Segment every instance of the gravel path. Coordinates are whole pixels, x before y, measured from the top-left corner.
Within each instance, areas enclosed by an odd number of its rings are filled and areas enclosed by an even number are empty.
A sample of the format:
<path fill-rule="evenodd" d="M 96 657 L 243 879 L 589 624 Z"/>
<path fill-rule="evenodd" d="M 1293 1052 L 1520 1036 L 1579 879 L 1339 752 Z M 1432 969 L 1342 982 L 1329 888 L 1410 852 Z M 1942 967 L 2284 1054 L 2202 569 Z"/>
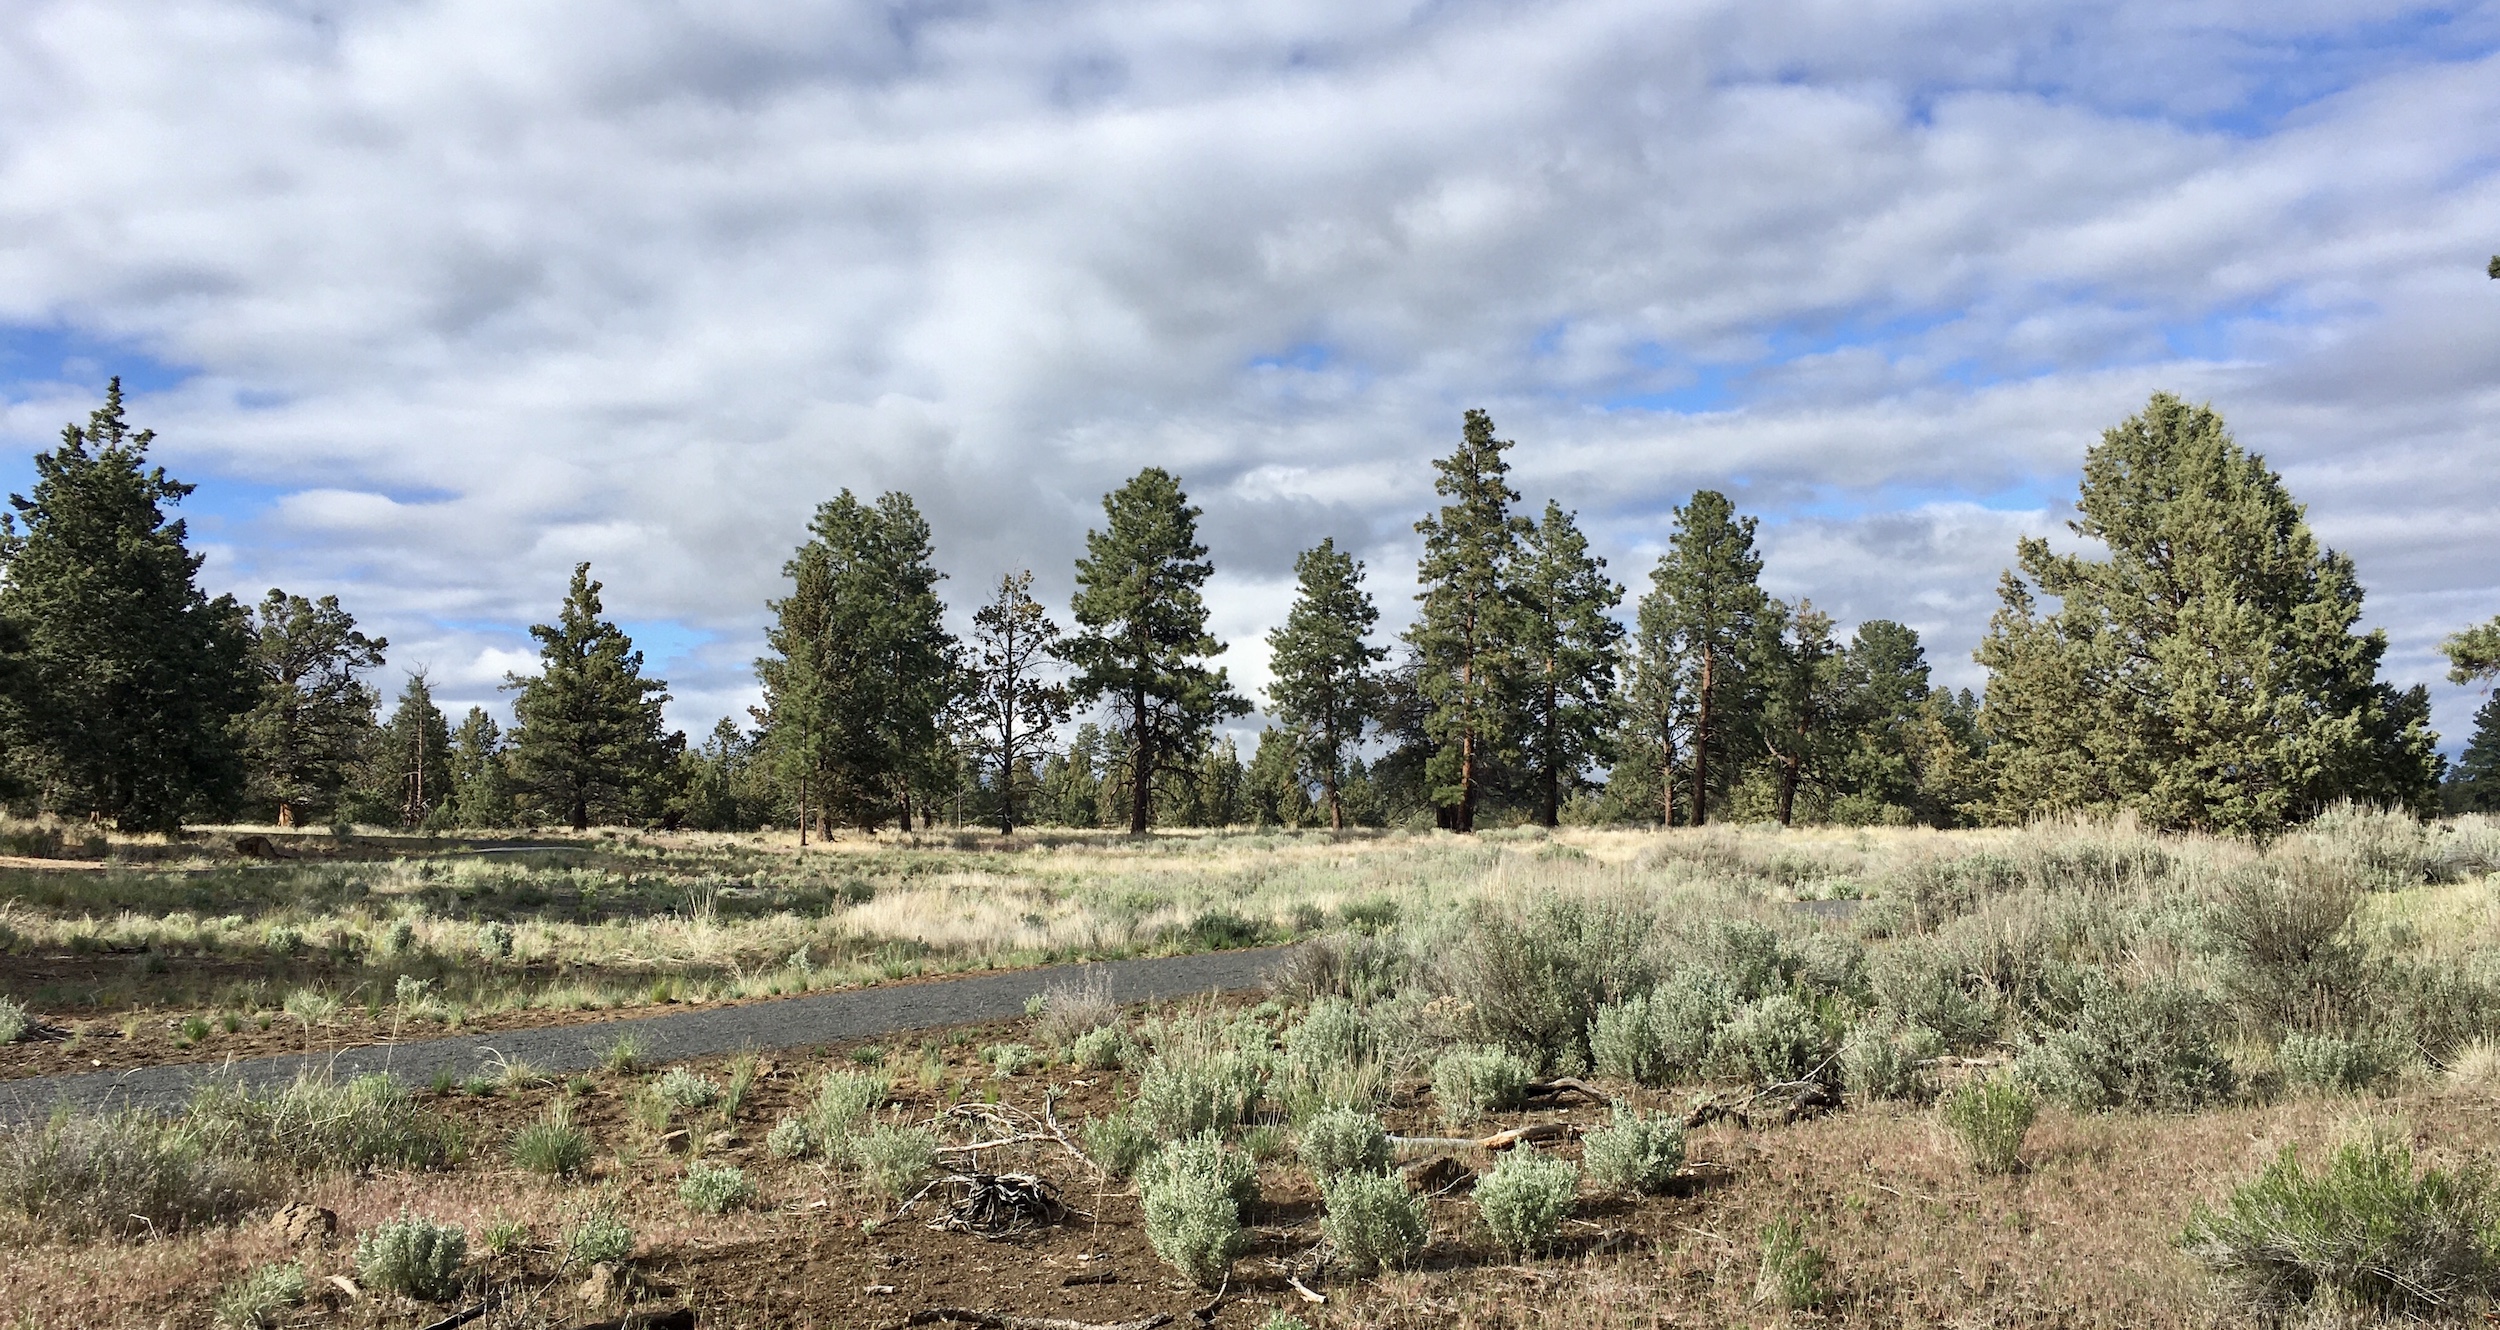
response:
<path fill-rule="evenodd" d="M 1255 987 L 1287 948 L 1265 949 L 1060 966 L 859 989 L 649 1017 L 350 1048 L 326 1053 L 263 1057 L 222 1064 L 174 1065 L 0 1082 L 0 1124 L 35 1119 L 64 1104 L 80 1109 L 134 1106 L 176 1109 L 203 1079 L 231 1077 L 253 1088 L 286 1083 L 307 1067 L 326 1067 L 338 1078 L 385 1071 L 421 1084 L 444 1068 L 465 1079 L 500 1055 L 554 1074 L 595 1067 L 610 1044 L 629 1031 L 641 1040 L 644 1060 L 663 1063 L 752 1049 L 774 1050 L 1019 1017 L 1027 998 L 1055 983 L 1099 971 L 1109 976 L 1112 997 L 1123 1003 Z"/>

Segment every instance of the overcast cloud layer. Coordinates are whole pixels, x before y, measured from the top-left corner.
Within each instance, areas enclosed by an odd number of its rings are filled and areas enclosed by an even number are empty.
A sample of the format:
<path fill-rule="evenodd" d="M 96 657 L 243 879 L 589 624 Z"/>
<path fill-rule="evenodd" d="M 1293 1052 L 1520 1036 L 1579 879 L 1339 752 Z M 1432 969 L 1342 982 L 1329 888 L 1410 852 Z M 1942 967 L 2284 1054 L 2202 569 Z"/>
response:
<path fill-rule="evenodd" d="M 2500 606 L 2500 288 L 2481 272 L 2500 238 L 2500 6 L 2338 3 L 1356 3 L 1346 0 L 1021 4 L 233 3 L 0 3 L 0 441 L 6 482 L 120 371 L 168 466 L 203 486 L 188 510 L 219 590 L 333 592 L 394 642 L 393 666 L 427 665 L 447 700 L 490 702 L 584 558 L 676 689 L 675 721 L 697 732 L 748 703 L 765 604 L 813 506 L 842 488 L 911 491 L 932 519 L 958 607 L 1031 566 L 1058 606 L 1101 493 L 1148 462 L 1175 469 L 1204 508 L 1226 664 L 1255 685 L 1298 549 L 1330 535 L 1365 552 L 1390 619 L 1407 616 L 1417 517 L 1468 405 L 1494 413 L 1531 506 L 1559 497 L 1638 593 L 1679 501 L 1711 485 L 1762 517 L 1773 592 L 1920 628 L 1946 680 L 1980 683 L 1970 658 L 2017 534 L 2056 528 L 2086 446 L 2160 387 L 2212 402 L 2286 475 L 2325 540 L 2356 555 L 2400 682 L 2437 680 L 2436 639 Z M 2442 684 L 2438 719 L 2454 749 L 2474 698 Z"/>

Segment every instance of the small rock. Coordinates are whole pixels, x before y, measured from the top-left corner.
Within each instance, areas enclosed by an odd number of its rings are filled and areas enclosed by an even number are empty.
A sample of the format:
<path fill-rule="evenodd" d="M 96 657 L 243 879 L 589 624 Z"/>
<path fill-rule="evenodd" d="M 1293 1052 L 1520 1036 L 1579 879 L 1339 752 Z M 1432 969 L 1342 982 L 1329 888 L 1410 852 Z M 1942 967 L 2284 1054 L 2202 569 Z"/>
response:
<path fill-rule="evenodd" d="M 282 1206 L 272 1216 L 269 1226 L 290 1244 L 299 1246 L 327 1239 L 336 1230 L 337 1216 L 330 1210 L 301 1201 L 293 1201 Z"/>
<path fill-rule="evenodd" d="M 593 1266 L 589 1275 L 577 1289 L 577 1297 L 582 1303 L 595 1306 L 604 1305 L 616 1299 L 623 1291 L 625 1284 L 624 1272 L 613 1262 L 600 1262 Z"/>
<path fill-rule="evenodd" d="M 677 1129 L 660 1136 L 658 1144 L 663 1151 L 669 1151 L 687 1147 L 690 1141 L 690 1132 L 686 1129 Z"/>
<path fill-rule="evenodd" d="M 730 1148 L 738 1143 L 738 1138 L 734 1131 L 722 1130 L 713 1133 L 706 1138 L 706 1148 L 716 1150 Z"/>
<path fill-rule="evenodd" d="M 348 1301 L 353 1302 L 362 1296 L 361 1289 L 354 1281 L 343 1275 L 334 1275 L 328 1277 L 326 1282 L 343 1294 Z"/>

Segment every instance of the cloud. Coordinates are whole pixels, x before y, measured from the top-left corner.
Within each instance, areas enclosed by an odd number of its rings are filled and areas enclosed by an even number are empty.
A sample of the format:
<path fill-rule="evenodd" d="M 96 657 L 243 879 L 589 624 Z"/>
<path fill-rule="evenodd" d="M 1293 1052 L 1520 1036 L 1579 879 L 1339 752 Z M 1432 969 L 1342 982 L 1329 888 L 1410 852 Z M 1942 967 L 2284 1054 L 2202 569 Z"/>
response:
<path fill-rule="evenodd" d="M 1941 670 L 1961 682 L 2013 536 L 2069 498 L 2082 450 L 2159 386 L 2213 401 L 2287 476 L 2325 538 L 2357 555 L 2400 674 L 2427 679 L 2437 636 L 2500 607 L 2489 551 L 2500 453 L 2500 297 L 2480 275 L 2500 194 L 2484 131 L 2500 114 L 2500 8 L 2334 3 L 1450 4 L 1188 3 L 710 6 L 28 1 L 0 34 L 0 326 L 0 439 L 32 449 L 86 409 L 108 361 L 173 367 L 134 403 L 178 473 L 256 497 L 219 515 L 211 573 L 237 589 L 335 590 L 460 701 L 488 701 L 578 560 L 592 560 L 614 615 L 696 643 L 670 660 L 677 720 L 697 730 L 744 707 L 765 604 L 813 506 L 838 491 L 909 490 L 933 520 L 952 597 L 967 608 L 1001 571 L 1030 566 L 1056 604 L 1102 493 L 1148 462 L 1184 475 L 1219 565 L 1225 664 L 1254 680 L 1299 548 L 1332 535 L 1370 560 L 1390 619 L 1407 613 L 1415 521 L 1465 406 L 1494 412 L 1531 505 L 1559 497 L 1636 590 L 1676 503 L 1706 484 L 1759 513 L 1775 591 L 1920 627 Z M 2470 698 L 2443 690 L 2440 720 L 2460 734 Z"/>

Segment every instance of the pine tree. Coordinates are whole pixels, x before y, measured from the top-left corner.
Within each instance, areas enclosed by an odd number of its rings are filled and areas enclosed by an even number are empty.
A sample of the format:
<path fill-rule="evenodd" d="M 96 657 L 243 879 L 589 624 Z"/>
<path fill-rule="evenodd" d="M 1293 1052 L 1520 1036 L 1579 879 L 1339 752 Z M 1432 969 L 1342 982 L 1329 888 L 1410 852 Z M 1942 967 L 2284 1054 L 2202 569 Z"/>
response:
<path fill-rule="evenodd" d="M 1128 737 L 1123 761 L 1130 833 L 1144 834 L 1152 822 L 1154 781 L 1167 772 L 1185 774 L 1187 761 L 1216 722 L 1248 712 L 1247 703 L 1232 692 L 1224 669 L 1209 670 L 1200 662 L 1226 649 L 1206 631 L 1208 613 L 1200 592 L 1213 569 L 1195 535 L 1199 509 L 1189 505 L 1176 477 L 1150 466 L 1105 498 L 1106 527 L 1087 534 L 1087 555 L 1077 562 L 1073 616 L 1082 631 L 1058 644 L 1055 653 L 1078 668 L 1071 690 L 1080 702 L 1107 702 Z"/>
<path fill-rule="evenodd" d="M 2490 812 L 2500 808 L 2500 693 L 2487 698 L 2474 714 L 2475 729 L 2448 782 L 2449 808 L 2453 811 Z"/>
<path fill-rule="evenodd" d="M 766 634 L 772 654 L 755 665 L 766 694 L 765 740 L 801 797 L 802 813 L 872 831 L 893 815 L 908 829 L 914 792 L 926 799 L 937 782 L 941 728 L 955 689 L 955 643 L 944 627 L 929 527 L 908 495 L 890 491 L 870 506 L 846 490 L 817 509 L 808 540 L 785 567 L 794 594 L 771 604 L 777 623 Z"/>
<path fill-rule="evenodd" d="M 1913 813 L 1922 800 L 1918 755 L 1923 737 L 1921 722 L 1930 702 L 1930 669 L 1916 631 L 1894 621 L 1878 619 L 1862 622 L 1840 659 L 1843 723 L 1849 732 L 1847 752 L 1839 758 L 1838 785 L 1863 808 L 1855 822 Z"/>
<path fill-rule="evenodd" d="M 1641 606 L 1644 660 L 1655 652 L 1656 688 L 1686 708 L 1691 826 L 1706 824 L 1711 795 L 1727 784 L 1737 765 L 1731 734 L 1742 732 L 1753 718 L 1744 665 L 1768 602 L 1758 583 L 1762 562 L 1754 550 L 1755 518 L 1737 517 L 1729 500 L 1717 491 L 1701 490 L 1675 512 L 1669 547 L 1651 573 L 1651 590 Z"/>
<path fill-rule="evenodd" d="M 577 565 L 557 623 L 534 625 L 530 631 L 541 647 L 541 672 L 532 676 L 509 675 L 506 687 L 515 690 L 516 727 L 510 753 L 515 789 L 580 831 L 596 819 L 637 816 L 658 802 L 684 737 L 664 730 L 662 706 L 669 700 L 666 682 L 642 677 L 643 657 L 623 631 L 602 617 L 601 584 L 590 579 L 588 562 Z"/>
<path fill-rule="evenodd" d="M 1465 414 L 1461 445 L 1450 457 L 1436 461 L 1436 493 L 1450 501 L 1415 526 L 1426 542 L 1418 574 L 1421 612 L 1406 637 L 1418 655 L 1417 686 L 1431 749 L 1424 768 L 1431 799 L 1448 829 L 1470 833 L 1494 768 L 1517 736 L 1518 612 L 1507 581 L 1527 522 L 1509 511 L 1519 496 L 1507 486 L 1508 466 L 1502 455 L 1513 443 L 1494 437 L 1494 424 L 1485 412 L 1471 409 Z"/>
<path fill-rule="evenodd" d="M 33 458 L 38 478 L 31 497 L 11 495 L 12 514 L 0 518 L 0 615 L 24 633 L 20 705 L 13 718 L 12 757 L 55 812 L 106 816 L 127 831 L 173 831 L 189 810 L 222 810 L 242 791 L 244 768 L 235 720 L 257 701 L 246 613 L 230 596 L 206 597 L 194 580 L 204 557 L 188 551 L 186 523 L 163 515 L 195 488 L 145 464 L 154 433 L 128 430 L 118 377 L 85 427 L 65 426 L 60 447 Z"/>
<path fill-rule="evenodd" d="M 1363 584 L 1363 564 L 1337 549 L 1331 537 L 1296 557 L 1298 594 L 1284 624 L 1269 634 L 1273 680 L 1267 691 L 1272 709 L 1292 734 L 1292 746 L 1307 773 L 1320 783 L 1332 830 L 1342 830 L 1346 822 L 1340 790 L 1349 749 L 1359 744 L 1381 701 L 1381 685 L 1375 671 L 1388 650 L 1367 644 L 1379 614 Z M 1268 741 L 1263 733 L 1259 754 L 1266 754 Z"/>
<path fill-rule="evenodd" d="M 1793 824 L 1797 791 L 1811 780 L 1820 781 L 1837 761 L 1846 735 L 1845 680 L 1830 617 L 1803 600 L 1792 612 L 1783 602 L 1770 601 L 1759 621 L 1759 646 L 1750 667 L 1758 680 L 1759 714 L 1758 729 L 1772 765 L 1777 791 L 1774 816 L 1783 826 Z"/>
<path fill-rule="evenodd" d="M 1002 834 L 1014 833 L 1024 785 L 1033 779 L 1033 769 L 1048 755 L 1055 730 L 1069 719 L 1072 705 L 1066 688 L 1039 675 L 1060 630 L 1030 593 L 1032 574 L 1028 571 L 1002 577 L 995 599 L 974 613 L 974 632 L 967 664 L 970 677 L 964 714 L 971 747 L 990 774 Z"/>
<path fill-rule="evenodd" d="M 1564 788 L 1577 785 L 1590 763 L 1608 760 L 1621 626 L 1610 616 L 1624 590 L 1605 576 L 1605 560 L 1591 554 L 1573 516 L 1551 500 L 1518 555 L 1511 583 L 1518 607 L 1519 733 L 1524 763 L 1537 792 L 1539 824 L 1557 827 Z"/>
<path fill-rule="evenodd" d="M 434 704 L 428 675 L 421 670 L 410 673 L 394 710 L 374 738 L 370 763 L 371 805 L 407 828 L 439 823 L 438 812 L 447 813 L 456 790 L 453 763 L 453 739 L 446 715 Z"/>
<path fill-rule="evenodd" d="M 1993 815 L 2007 821 L 2065 808 L 2126 808 L 2158 827 L 2265 834 L 2341 799 L 2428 807 L 2439 769 L 2423 689 L 2402 694 L 2377 679 L 2385 635 L 2354 632 L 2363 598 L 2349 557 L 2319 549 L 2299 507 L 2261 457 L 2243 452 L 2212 409 L 2157 393 L 2143 412 L 2107 432 L 2087 456 L 2073 531 L 2106 549 L 2108 558 L 2056 554 L 2036 537 L 2019 544 L 2021 573 L 2060 606 L 2042 615 L 2022 577 L 2006 575 L 2001 606 L 1978 656 L 1991 672 L 1984 717 L 1998 786 Z"/>
<path fill-rule="evenodd" d="M 460 726 L 450 732 L 450 803 L 457 826 L 477 828 L 510 826 L 514 813 L 503 731 L 483 707 L 471 706 Z"/>
<path fill-rule="evenodd" d="M 273 588 L 261 603 L 252 636 L 251 661 L 259 677 L 258 701 L 243 722 L 252 799 L 274 809 L 278 826 L 298 826 L 301 814 L 334 810 L 363 761 L 373 735 L 379 696 L 358 674 L 382 666 L 388 640 L 364 636 L 333 595 L 314 602 Z"/>

